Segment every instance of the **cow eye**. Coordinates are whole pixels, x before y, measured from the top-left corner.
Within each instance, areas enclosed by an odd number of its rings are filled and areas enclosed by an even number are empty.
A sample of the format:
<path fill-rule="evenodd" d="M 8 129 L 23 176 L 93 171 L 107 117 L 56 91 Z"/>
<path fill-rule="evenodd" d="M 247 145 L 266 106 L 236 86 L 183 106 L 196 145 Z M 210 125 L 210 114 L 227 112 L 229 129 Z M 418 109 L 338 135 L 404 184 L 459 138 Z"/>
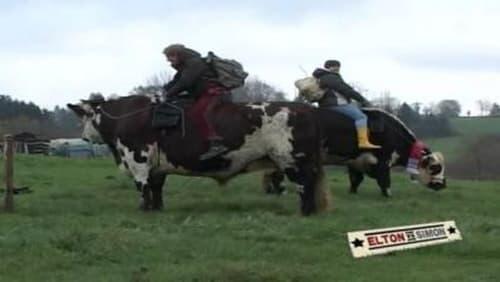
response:
<path fill-rule="evenodd" d="M 421 167 L 425 168 L 429 166 L 430 160 L 431 159 L 427 157 L 423 159 L 421 163 Z"/>
<path fill-rule="evenodd" d="M 438 164 L 434 164 L 429 167 L 430 170 L 432 175 L 436 175 L 440 173 L 441 173 L 442 169 L 442 166 Z"/>

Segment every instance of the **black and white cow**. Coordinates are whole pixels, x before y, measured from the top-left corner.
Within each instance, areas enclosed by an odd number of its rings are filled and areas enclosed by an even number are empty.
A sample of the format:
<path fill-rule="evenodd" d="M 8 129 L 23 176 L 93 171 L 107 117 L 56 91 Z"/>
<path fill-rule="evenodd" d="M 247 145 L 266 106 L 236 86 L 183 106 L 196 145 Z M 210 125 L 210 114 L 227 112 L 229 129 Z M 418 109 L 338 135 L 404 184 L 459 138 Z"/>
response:
<path fill-rule="evenodd" d="M 438 152 L 432 152 L 430 148 L 424 145 L 405 124 L 395 116 L 383 110 L 375 108 L 368 108 L 362 109 L 368 118 L 368 122 L 370 129 L 370 139 L 373 144 L 381 145 L 379 149 L 368 152 L 358 150 L 356 131 L 353 120 L 342 114 L 331 109 L 319 108 L 315 111 L 322 132 L 324 153 L 323 162 L 327 165 L 347 165 L 351 184 L 350 193 L 357 193 L 358 188 L 364 178 L 365 174 L 376 180 L 384 196 L 391 196 L 391 184 L 390 169 L 397 166 L 406 167 L 414 177 L 427 187 L 434 190 L 439 190 L 446 187 L 444 156 Z M 284 190 L 280 183 L 285 179 L 283 174 L 278 171 L 265 174 L 264 179 L 264 188 L 267 193 L 280 193 Z M 322 91 L 318 84 L 316 79 L 309 77 L 298 81 L 297 86 L 303 96 L 316 98 Z"/>
<path fill-rule="evenodd" d="M 381 146 L 381 149 L 364 152 L 358 150 L 357 145 L 356 132 L 352 120 L 340 113 L 325 109 L 318 109 L 318 119 L 322 125 L 324 154 L 323 161 L 324 165 L 344 165 L 348 167 L 351 193 L 357 193 L 358 189 L 366 174 L 376 180 L 384 196 L 391 196 L 391 185 L 390 170 L 394 167 L 404 167 L 408 169 L 409 162 L 415 162 L 414 167 L 410 175 L 425 186 L 434 190 L 439 190 L 446 187 L 444 156 L 439 152 L 434 152 L 417 139 L 414 133 L 402 122 L 395 116 L 380 109 L 368 108 L 363 111 L 368 116 L 370 125 L 372 129 L 370 138 L 373 143 Z M 264 175 L 264 190 L 269 193 L 281 193 L 284 188 L 281 184 L 285 176 L 279 172 L 269 172 Z M 416 150 L 421 150 L 415 159 L 411 161 L 411 155 Z"/>
<path fill-rule="evenodd" d="M 167 174 L 173 174 L 211 177 L 222 183 L 239 174 L 256 170 L 269 169 L 281 171 L 292 181 L 300 186 L 301 210 L 303 216 L 325 210 L 328 204 L 329 192 L 323 179 L 324 173 L 321 163 L 320 140 L 320 130 L 315 118 L 312 107 L 298 103 L 265 103 L 244 105 L 240 104 L 222 103 L 217 106 L 212 116 L 213 123 L 217 131 L 223 138 L 224 145 L 231 149 L 220 157 L 202 161 L 198 158 L 207 150 L 208 143 L 202 139 L 190 119 L 186 118 L 185 136 L 180 128 L 160 131 L 153 128 L 151 120 L 155 103 L 154 99 L 146 96 L 129 96 L 113 100 L 103 101 L 83 101 L 79 104 L 67 104 L 80 118 L 84 126 L 82 138 L 95 142 L 106 143 L 110 148 L 119 167 L 129 173 L 135 181 L 137 187 L 142 193 L 142 209 L 147 210 L 157 210 L 163 208 L 162 188 Z"/>

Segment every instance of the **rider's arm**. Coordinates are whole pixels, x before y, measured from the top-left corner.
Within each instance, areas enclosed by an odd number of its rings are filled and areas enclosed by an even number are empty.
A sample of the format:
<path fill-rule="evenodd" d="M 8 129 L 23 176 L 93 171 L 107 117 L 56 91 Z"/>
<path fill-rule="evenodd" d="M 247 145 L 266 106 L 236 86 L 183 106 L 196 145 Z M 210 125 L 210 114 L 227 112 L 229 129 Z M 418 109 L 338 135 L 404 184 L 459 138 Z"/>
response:
<path fill-rule="evenodd" d="M 322 77 L 320 80 L 320 84 L 322 84 L 328 88 L 332 89 L 337 92 L 341 94 L 347 98 L 356 100 L 362 104 L 369 104 L 368 100 L 367 100 L 359 93 L 346 83 L 343 80 L 339 75 L 329 75 Z"/>
<path fill-rule="evenodd" d="M 176 82 L 167 90 L 167 96 L 171 96 L 179 94 L 181 92 L 188 90 L 200 77 L 207 68 L 206 63 L 200 58 L 194 58 L 187 61 L 185 66 Z"/>
<path fill-rule="evenodd" d="M 167 83 L 163 85 L 163 87 L 164 91 L 168 92 L 177 82 L 180 77 L 180 74 L 178 73 L 176 73 L 174 77 Z"/>

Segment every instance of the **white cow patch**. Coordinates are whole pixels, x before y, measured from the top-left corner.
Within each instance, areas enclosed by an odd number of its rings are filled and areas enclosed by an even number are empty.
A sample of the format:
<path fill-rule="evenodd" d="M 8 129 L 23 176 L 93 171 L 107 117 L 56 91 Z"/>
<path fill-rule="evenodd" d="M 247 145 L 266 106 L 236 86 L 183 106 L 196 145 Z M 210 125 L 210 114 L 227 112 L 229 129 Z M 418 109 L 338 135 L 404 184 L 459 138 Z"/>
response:
<path fill-rule="evenodd" d="M 98 127 L 100 125 L 101 121 L 101 114 L 99 113 L 95 115 L 94 120 Z"/>
<path fill-rule="evenodd" d="M 102 143 L 102 138 L 100 134 L 95 127 L 93 123 L 93 118 L 86 116 L 85 115 L 82 119 L 83 127 L 82 138 L 83 138 L 92 142 L 97 143 Z"/>
<path fill-rule="evenodd" d="M 265 102 L 261 104 L 248 104 L 247 106 L 252 109 L 259 110 L 261 110 L 265 115 L 265 109 L 268 105 L 269 107 L 269 103 Z"/>
<path fill-rule="evenodd" d="M 280 169 L 288 168 L 293 166 L 295 162 L 292 153 L 293 149 L 292 142 L 293 138 L 292 133 L 292 128 L 288 124 L 288 120 L 290 112 L 288 108 L 283 108 L 278 112 L 272 116 L 268 116 L 265 111 L 265 107 L 261 108 L 261 106 L 257 105 L 254 107 L 261 109 L 264 113 L 262 117 L 262 125 L 253 132 L 245 137 L 245 143 L 237 150 L 229 153 L 224 157 L 231 160 L 231 172 L 237 171 L 243 169 L 249 163 L 259 159 L 267 155 L 273 160 Z"/>
<path fill-rule="evenodd" d="M 148 180 L 151 167 L 152 154 L 155 149 L 155 145 L 148 145 L 147 149 L 141 152 L 141 156 L 146 158 L 146 162 L 142 163 L 135 161 L 134 156 L 134 152 L 126 146 L 117 138 L 117 148 L 119 151 L 123 151 L 124 155 L 121 156 L 122 162 L 126 162 L 128 169 L 134 180 L 142 185 L 146 185 Z M 124 169 L 126 167 L 121 164 L 120 168 Z"/>
<path fill-rule="evenodd" d="M 143 95 L 147 97 L 148 97 L 153 104 L 162 102 L 163 100 L 161 95 L 153 94 L 148 94 L 150 93 Z"/>
<path fill-rule="evenodd" d="M 388 165 L 390 166 L 388 167 L 393 167 L 397 162 L 399 159 L 400 155 L 395 151 L 391 154 L 391 158 Z"/>

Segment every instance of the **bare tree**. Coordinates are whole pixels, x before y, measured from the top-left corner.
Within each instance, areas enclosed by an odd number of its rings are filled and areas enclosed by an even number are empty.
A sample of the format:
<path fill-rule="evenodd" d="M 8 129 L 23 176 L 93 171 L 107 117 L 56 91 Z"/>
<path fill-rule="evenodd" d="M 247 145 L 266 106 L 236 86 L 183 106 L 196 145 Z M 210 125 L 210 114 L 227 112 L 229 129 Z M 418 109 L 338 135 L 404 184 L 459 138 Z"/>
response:
<path fill-rule="evenodd" d="M 129 94 L 134 95 L 162 95 L 163 91 L 163 86 L 167 83 L 172 79 L 172 75 L 170 73 L 166 72 L 162 72 L 157 74 L 153 75 L 147 79 L 145 85 L 141 85 L 136 87 L 131 90 Z"/>
<path fill-rule="evenodd" d="M 387 91 L 382 92 L 379 98 L 373 99 L 372 102 L 374 105 L 384 109 L 385 110 L 392 113 L 396 113 L 400 106 L 400 101 L 396 98 L 392 96 L 391 95 L 390 91 L 386 90 Z"/>
<path fill-rule="evenodd" d="M 171 73 L 165 71 L 156 74 L 150 77 L 146 80 L 146 86 L 162 86 L 167 83 L 173 78 L 171 74 Z"/>
<path fill-rule="evenodd" d="M 476 102 L 480 111 L 480 114 L 483 116 L 488 114 L 491 110 L 492 106 L 492 102 L 488 100 L 484 99 L 480 99 L 482 100 L 477 100 Z"/>
<path fill-rule="evenodd" d="M 232 91 L 232 100 L 235 102 L 253 102 L 276 101 L 285 101 L 286 99 L 285 93 L 268 84 L 267 83 L 256 78 L 254 78 L 246 81 L 244 86 L 240 88 L 236 89 Z"/>

